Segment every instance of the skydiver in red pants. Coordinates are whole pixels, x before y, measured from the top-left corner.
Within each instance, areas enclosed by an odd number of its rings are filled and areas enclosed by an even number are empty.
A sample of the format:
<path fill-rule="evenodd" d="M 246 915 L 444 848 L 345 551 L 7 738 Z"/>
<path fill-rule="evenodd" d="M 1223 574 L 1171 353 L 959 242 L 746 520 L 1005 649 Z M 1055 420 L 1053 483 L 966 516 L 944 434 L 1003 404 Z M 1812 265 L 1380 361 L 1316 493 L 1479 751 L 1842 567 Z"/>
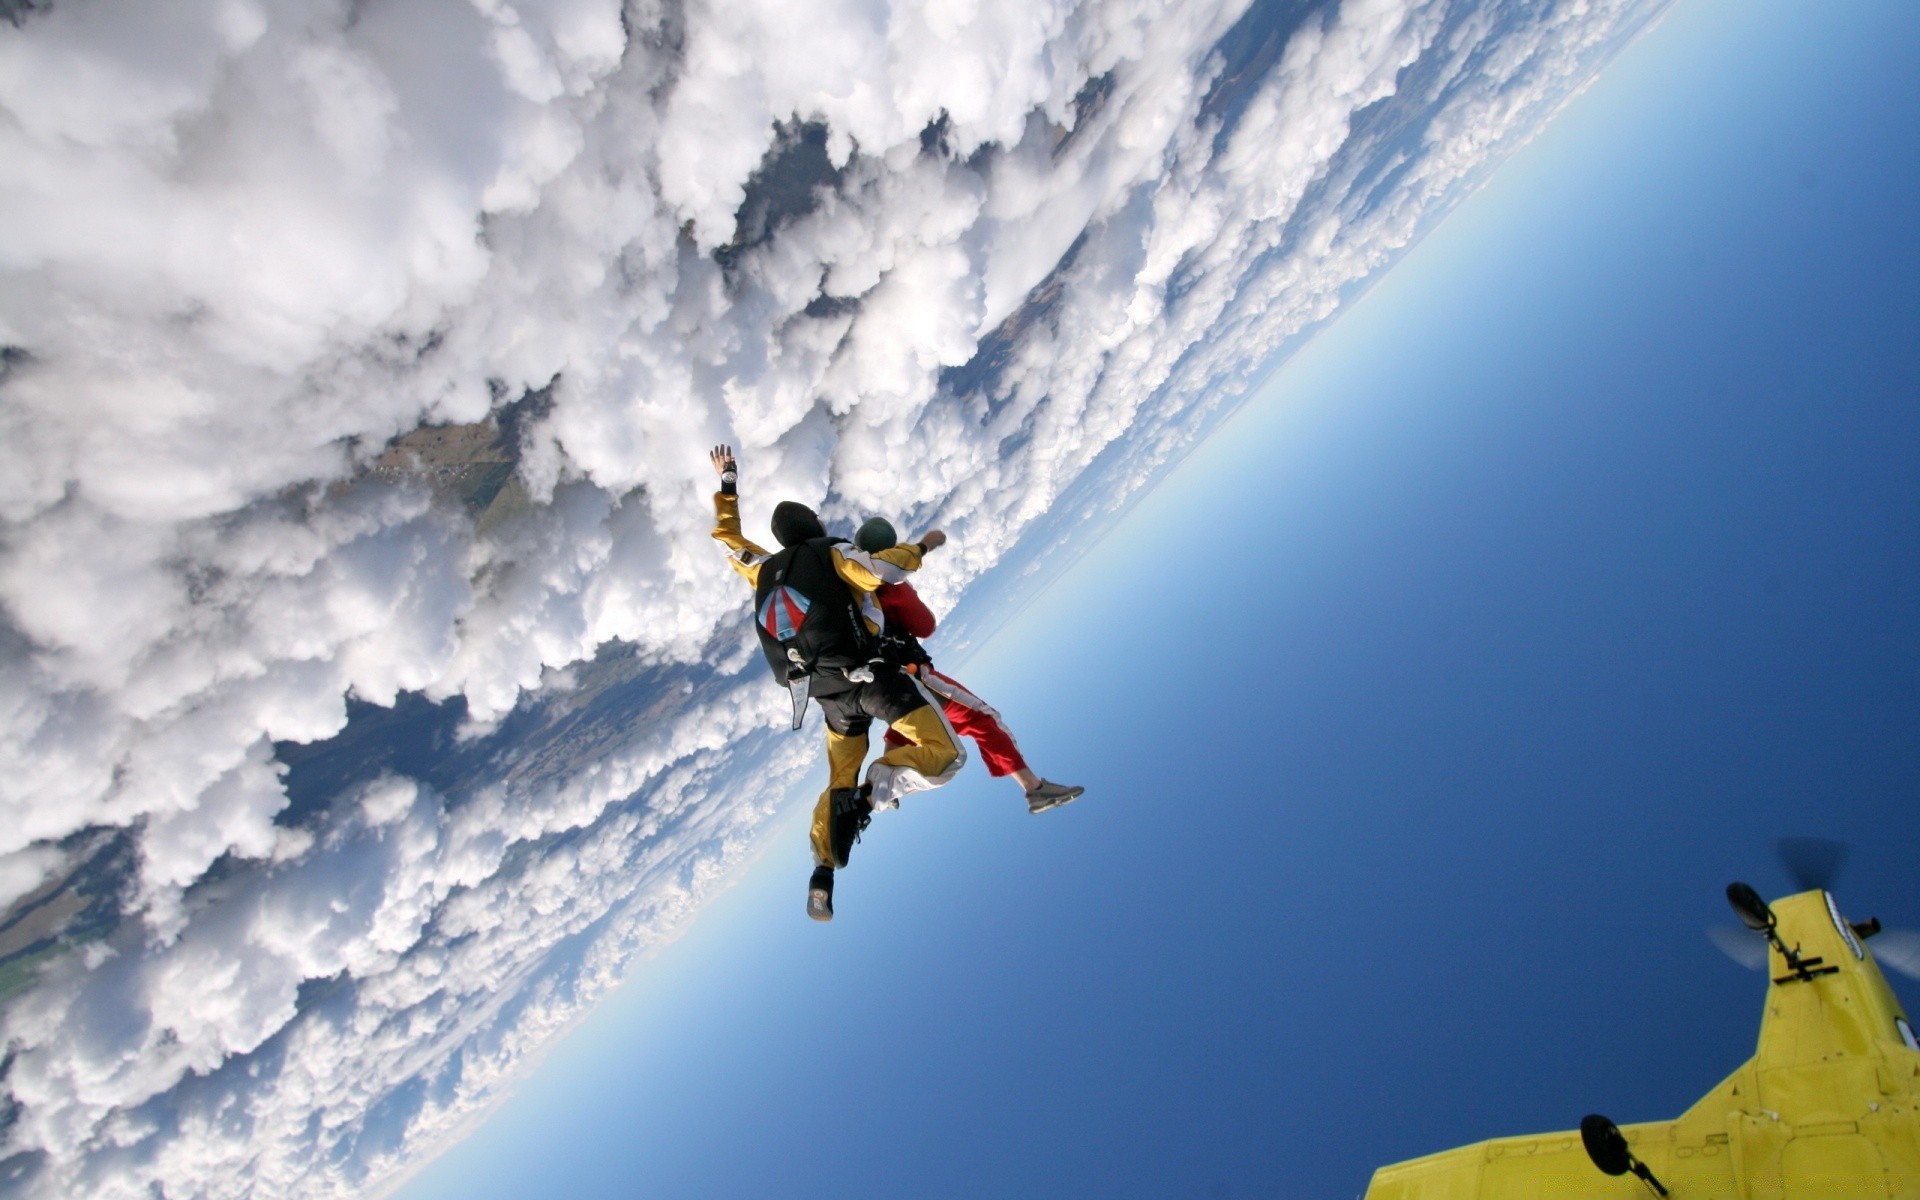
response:
<path fill-rule="evenodd" d="M 885 583 L 873 593 L 885 616 L 884 652 L 899 659 L 901 668 L 916 675 L 925 689 L 943 702 L 944 716 L 956 732 L 974 739 L 992 777 L 1012 775 L 1024 788 L 1030 813 L 1040 813 L 1067 803 L 1084 793 L 1084 787 L 1058 784 L 1038 776 L 1028 766 L 997 711 L 956 680 L 935 670 L 919 640 L 933 635 L 937 621 L 909 583 Z M 891 523 L 875 517 L 861 526 L 854 538 L 856 548 L 873 555 L 898 543 Z M 887 738 L 891 746 L 898 735 L 889 730 Z"/>

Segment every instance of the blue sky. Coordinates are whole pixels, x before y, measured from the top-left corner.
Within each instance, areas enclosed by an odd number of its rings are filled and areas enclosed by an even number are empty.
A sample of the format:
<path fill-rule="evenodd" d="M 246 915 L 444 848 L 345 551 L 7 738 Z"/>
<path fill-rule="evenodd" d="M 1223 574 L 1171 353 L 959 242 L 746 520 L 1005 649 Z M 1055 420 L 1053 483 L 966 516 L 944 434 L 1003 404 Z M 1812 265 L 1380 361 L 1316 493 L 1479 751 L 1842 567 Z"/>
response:
<path fill-rule="evenodd" d="M 819 745 L 780 734 L 731 573 L 715 568 L 707 447 L 743 449 L 749 529 L 782 497 L 815 501 L 833 524 L 879 512 L 953 535 L 919 583 L 947 619 L 947 666 L 1029 600 L 1243 401 L 1263 362 L 1345 307 L 1668 5 L 1667 1 L 1001 0 L 966 6 L 741 0 L 640 10 L 619 0 L 501 0 L 497 4 L 92 0 L 34 7 L 0 33 L 0 698 L 0 1092 L 0 1184 L 28 1195 L 367 1195 L 443 1148 L 767 847 Z M 1203 882 L 1283 881 L 1313 898 L 1362 873 L 1317 812 L 1360 826 L 1435 797 L 1420 754 L 1443 733 L 1381 703 L 1434 671 L 1386 634 L 1420 627 L 1487 546 L 1471 540 L 1431 579 L 1367 565 L 1395 544 L 1390 517 L 1421 463 L 1375 431 L 1423 428 L 1374 404 L 1287 382 L 1287 411 L 1340 418 L 1270 444 L 1308 492 L 1243 493 L 1233 512 L 1277 567 L 1208 574 L 1206 601 L 1270 619 L 1233 622 L 1232 671 L 1187 676 L 1213 647 L 1154 645 L 1125 663 L 1155 688 L 1151 709 L 1111 683 L 1115 624 L 1050 626 L 1056 595 L 978 664 L 1049 772 L 1088 782 L 1110 803 L 1055 830 L 984 825 L 964 786 L 894 829 L 844 886 L 871 923 L 833 942 L 776 943 L 833 981 L 913 978 L 886 896 L 993 896 L 961 996 L 1056 995 L 1061 979 L 1017 983 L 1090 896 L 1129 916 L 1082 913 L 1075 997 L 1102 1065 L 1145 1055 L 1259 1122 L 1300 1089 L 1249 1100 L 1195 1061 L 1233 1042 L 1174 1039 L 1193 964 L 1136 977 L 1146 945 L 1193 947 L 1205 975 L 1264 960 L 1266 936 Z M 732 1084 L 669 1072 L 620 1104 L 694 1158 L 716 1145 L 726 1172 L 654 1152 L 674 1187 L 731 1189 L 779 1158 L 787 1109 L 756 1123 L 757 1166 L 716 1120 L 787 1070 L 764 1048 L 742 1058 L 716 1018 L 675 1027 L 675 1036 L 743 1063 Z M 1090 1131 L 980 1163 L 978 1171 L 1081 1171 L 1128 1125 L 1068 1083 L 1101 1076 L 1056 1037 L 1019 1094 L 1088 1117 Z M 963 1113 L 1006 1086 L 1005 1039 L 973 1030 L 980 1079 L 933 1072 Z M 718 934 L 661 963 L 676 998 L 689 963 L 760 961 L 752 939 Z M 927 1131 L 879 1130 L 911 1172 L 964 1120 L 929 1109 Z M 1460 368 L 1451 351 L 1408 367 L 1434 411 L 1481 413 L 1425 383 Z M 999 957 L 1007 904 L 1048 912 L 1024 956 Z M 877 1106 L 892 1093 L 878 1067 L 861 1083 L 808 1076 L 811 1091 Z M 1023 891 L 1002 865 L 1034 853 L 1075 890 Z M 1201 791 L 1210 806 L 1175 839 L 1152 797 Z M 876 1023 L 858 1048 L 889 1062 L 931 1040 Z M 829 1004 L 836 992 L 797 970 L 749 989 Z M 1097 569 L 1062 593 L 1075 613 L 1115 613 Z M 1374 575 L 1419 614 L 1338 599 Z M 902 906 L 948 962 L 967 932 Z M 1186 860 L 1220 839 L 1255 858 L 1221 873 Z M 1201 607 L 1127 579 L 1124 605 Z M 1503 695 L 1482 672 L 1457 692 L 1493 716 Z M 1220 734 L 1222 714 L 1260 729 L 1259 756 Z M 731 1022 L 795 1045 L 766 1012 L 735 1010 Z M 583 1169 L 633 1174 L 616 1136 Z M 1217 1166 L 1218 1182 L 1273 1174 L 1253 1160 Z M 1189 1131 L 1220 1124 L 1218 1106 L 1186 1105 Z M 1436 463 L 1479 462 L 1457 430 Z M 1390 320 L 1365 346 L 1415 346 Z"/>
<path fill-rule="evenodd" d="M 1912 886 L 1920 779 L 1920 423 L 1911 198 L 1920 192 L 1920 97 L 1903 49 L 1920 42 L 1920 11 L 1905 6 L 1683 3 L 1181 466 L 1088 556 L 955 672 L 1006 712 L 1038 770 L 1090 787 L 1081 804 L 1030 819 L 1012 786 L 977 773 L 877 821 L 843 877 L 833 926 L 803 920 L 801 802 L 744 879 L 566 1041 L 482 1131 L 419 1175 L 405 1196 L 1347 1196 L 1376 1165 L 1488 1136 L 1570 1126 L 1594 1109 L 1628 1122 L 1675 1115 L 1750 1052 L 1762 982 L 1719 957 L 1704 937 L 1730 878 L 1784 892 L 1770 840 L 1810 832 L 1857 843 L 1839 894 L 1848 914 L 1920 928 Z"/>

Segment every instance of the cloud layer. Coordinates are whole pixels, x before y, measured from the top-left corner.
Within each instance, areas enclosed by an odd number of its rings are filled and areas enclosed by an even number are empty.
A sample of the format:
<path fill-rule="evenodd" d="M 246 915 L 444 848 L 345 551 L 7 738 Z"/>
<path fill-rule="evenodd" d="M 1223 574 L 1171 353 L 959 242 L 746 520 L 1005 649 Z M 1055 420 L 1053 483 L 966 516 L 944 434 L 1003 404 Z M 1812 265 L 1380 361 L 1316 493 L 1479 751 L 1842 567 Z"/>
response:
<path fill-rule="evenodd" d="M 109 833 L 130 848 L 110 933 L 44 964 L 39 984 L 0 1013 L 9 1053 L 0 1176 L 25 1195 L 326 1195 L 374 1188 L 485 1109 L 527 1053 L 575 1019 L 734 869 L 812 748 L 765 735 L 780 706 L 744 645 L 738 587 L 710 544 L 706 445 L 740 447 L 750 529 L 783 497 L 954 534 L 923 590 L 942 608 L 1013 552 L 1129 495 L 1185 450 L 1283 344 L 1332 315 L 1665 7 L 1663 0 L 1548 4 L 1345 0 L 1248 13 L 1245 0 L 983 0 L 969 5 L 579 0 L 181 0 L 65 0 L 0 21 L 0 904 L 33 896 Z M 390 706 L 403 692 L 464 704 L 470 744 L 501 747 L 494 769 L 447 789 L 390 771 L 296 813 L 273 745 L 338 735 L 352 699 Z M 381 468 L 392 440 L 422 426 L 487 422 L 509 432 L 521 501 L 478 510 L 422 472 Z M 572 706 L 602 714 L 537 756 L 507 734 Z"/>

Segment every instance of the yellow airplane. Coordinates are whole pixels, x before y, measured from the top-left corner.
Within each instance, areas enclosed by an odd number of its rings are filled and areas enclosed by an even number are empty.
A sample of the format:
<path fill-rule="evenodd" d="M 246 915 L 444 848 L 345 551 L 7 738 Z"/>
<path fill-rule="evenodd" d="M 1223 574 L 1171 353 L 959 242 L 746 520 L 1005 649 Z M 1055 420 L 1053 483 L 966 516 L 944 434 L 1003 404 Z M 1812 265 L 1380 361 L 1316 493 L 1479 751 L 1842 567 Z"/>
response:
<path fill-rule="evenodd" d="M 1378 1169 L 1365 1200 L 1631 1200 L 1649 1195 L 1689 1200 L 1920 1200 L 1920 1041 L 1864 941 L 1880 931 L 1878 920 L 1849 924 L 1827 891 L 1814 889 L 1767 904 L 1752 888 L 1739 883 L 1728 886 L 1728 899 L 1746 927 L 1766 938 L 1771 975 L 1756 1054 L 1676 1120 L 1619 1126 L 1599 1114 L 1587 1116 L 1578 1131 L 1492 1140 Z"/>

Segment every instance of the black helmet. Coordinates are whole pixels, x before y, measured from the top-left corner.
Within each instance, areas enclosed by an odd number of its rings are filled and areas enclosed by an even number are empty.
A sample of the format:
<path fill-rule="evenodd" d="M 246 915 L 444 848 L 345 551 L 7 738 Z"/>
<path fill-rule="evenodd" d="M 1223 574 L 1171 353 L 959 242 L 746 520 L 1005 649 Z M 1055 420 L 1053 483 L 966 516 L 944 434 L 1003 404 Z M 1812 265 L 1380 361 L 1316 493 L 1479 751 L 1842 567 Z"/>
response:
<path fill-rule="evenodd" d="M 826 532 L 817 515 L 811 508 L 797 502 L 783 501 L 776 505 L 771 520 L 772 529 L 775 537 L 783 547 L 791 547 L 811 539 L 825 536 Z"/>

